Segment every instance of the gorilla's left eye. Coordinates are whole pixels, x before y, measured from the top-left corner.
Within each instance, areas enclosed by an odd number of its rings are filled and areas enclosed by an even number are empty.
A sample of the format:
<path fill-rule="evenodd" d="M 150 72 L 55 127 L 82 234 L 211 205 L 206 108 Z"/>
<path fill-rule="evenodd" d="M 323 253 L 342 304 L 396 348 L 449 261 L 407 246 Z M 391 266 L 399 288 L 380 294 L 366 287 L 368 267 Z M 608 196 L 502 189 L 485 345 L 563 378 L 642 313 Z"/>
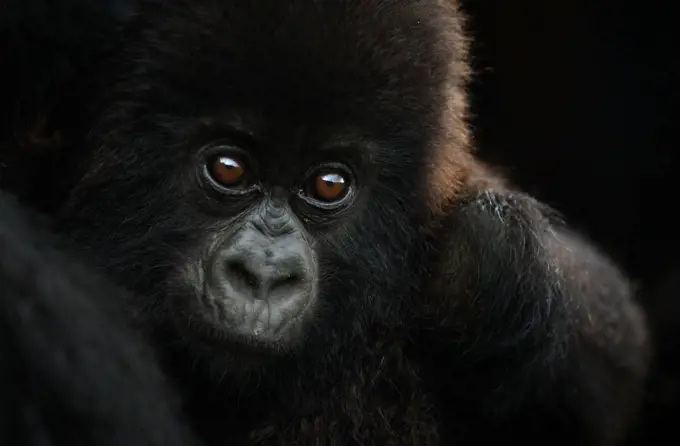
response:
<path fill-rule="evenodd" d="M 340 203 L 347 197 L 351 190 L 351 175 L 345 169 L 331 166 L 316 170 L 313 174 L 309 176 L 302 192 L 306 199 L 311 199 L 313 202 L 324 205 L 332 205 Z"/>
<path fill-rule="evenodd" d="M 336 201 L 344 196 L 347 189 L 347 183 L 344 177 L 337 173 L 323 173 L 315 177 L 314 188 L 314 194 L 315 198 L 325 201 Z"/>

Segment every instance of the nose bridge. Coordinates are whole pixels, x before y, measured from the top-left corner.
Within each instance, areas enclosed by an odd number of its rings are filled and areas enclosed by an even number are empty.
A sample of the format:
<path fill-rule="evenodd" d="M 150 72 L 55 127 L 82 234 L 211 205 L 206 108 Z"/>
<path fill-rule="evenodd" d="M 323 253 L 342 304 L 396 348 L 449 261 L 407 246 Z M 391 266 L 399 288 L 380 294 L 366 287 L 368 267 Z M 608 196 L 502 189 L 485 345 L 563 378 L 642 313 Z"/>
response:
<path fill-rule="evenodd" d="M 294 223 L 290 213 L 287 209 L 287 204 L 283 199 L 268 197 L 262 203 L 253 221 L 256 228 L 265 235 L 271 237 L 277 237 L 294 232 Z"/>
<path fill-rule="evenodd" d="M 231 247 L 226 250 L 228 257 L 237 256 L 253 274 L 263 281 L 287 275 L 292 271 L 304 270 L 307 266 L 305 261 L 302 237 L 296 229 L 296 222 L 287 208 L 287 203 L 283 200 L 267 198 L 252 215 L 249 220 L 251 229 L 245 229 L 236 239 Z"/>

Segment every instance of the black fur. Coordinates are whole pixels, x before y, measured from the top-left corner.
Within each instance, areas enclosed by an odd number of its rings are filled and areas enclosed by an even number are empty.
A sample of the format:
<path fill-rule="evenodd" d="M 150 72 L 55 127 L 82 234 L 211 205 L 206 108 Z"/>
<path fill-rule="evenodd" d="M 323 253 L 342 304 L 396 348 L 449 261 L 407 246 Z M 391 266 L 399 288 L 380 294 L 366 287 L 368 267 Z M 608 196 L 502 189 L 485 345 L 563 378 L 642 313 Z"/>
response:
<path fill-rule="evenodd" d="M 58 214 L 59 229 L 100 268 L 137 293 L 141 325 L 154 336 L 175 379 L 184 389 L 195 425 L 208 444 L 407 444 L 411 445 L 474 444 L 499 437 L 512 443 L 611 445 L 623 438 L 636 410 L 648 360 L 645 322 L 631 298 L 629 283 L 607 259 L 555 221 L 536 201 L 506 188 L 473 159 L 465 126 L 466 41 L 456 3 L 443 0 L 289 1 L 146 0 L 125 31 L 119 56 L 101 68 L 100 88 L 87 105 L 92 111 L 91 133 L 71 135 L 77 146 L 89 149 L 82 170 L 73 178 Z M 362 168 L 356 205 L 322 228 L 305 221 L 321 261 L 321 299 L 301 349 L 250 372 L 224 368 L 212 351 L 189 342 L 177 330 L 177 324 L 192 325 L 189 300 L 197 297 L 181 267 L 235 217 L 195 186 L 196 150 L 224 134 L 223 121 L 231 115 L 252 132 L 259 143 L 248 147 L 266 184 L 290 188 L 333 135 L 344 148 L 333 156 L 354 160 Z"/>
<path fill-rule="evenodd" d="M 640 385 L 647 367 L 646 340 L 643 317 L 631 301 L 630 285 L 617 268 L 581 239 L 572 233 L 547 209 L 523 194 L 482 192 L 477 198 L 460 206 L 448 218 L 449 235 L 443 245 L 431 301 L 425 307 L 426 322 L 419 324 L 424 332 L 421 342 L 429 346 L 423 358 L 435 372 L 425 381 L 441 383 L 453 381 L 455 385 L 437 384 L 436 391 L 453 410 L 449 416 L 463 421 L 460 430 L 471 440 L 489 435 L 491 440 L 502 432 L 506 438 L 527 438 L 527 432 L 556 444 L 614 444 L 622 439 L 642 396 Z M 452 351 L 461 352 L 447 362 L 443 358 Z"/>
<path fill-rule="evenodd" d="M 179 421 L 177 403 L 154 359 L 154 352 L 145 345 L 141 337 L 128 328 L 125 316 L 117 308 L 123 294 L 108 283 L 56 250 L 42 223 L 4 194 L 0 198 L 0 444 L 17 446 L 64 445 L 83 444 L 105 446 L 193 445 L 193 440 Z"/>

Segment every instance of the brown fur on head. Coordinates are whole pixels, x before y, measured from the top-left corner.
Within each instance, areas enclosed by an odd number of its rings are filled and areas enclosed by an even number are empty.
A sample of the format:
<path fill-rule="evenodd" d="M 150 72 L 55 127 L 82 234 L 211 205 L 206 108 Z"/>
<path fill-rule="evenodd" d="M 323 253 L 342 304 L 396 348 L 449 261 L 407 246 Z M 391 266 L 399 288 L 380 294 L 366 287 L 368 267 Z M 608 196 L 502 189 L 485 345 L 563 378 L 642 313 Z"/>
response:
<path fill-rule="evenodd" d="M 441 93 L 446 105 L 441 111 L 442 130 L 433 142 L 429 174 L 430 208 L 436 213 L 441 213 L 446 205 L 455 200 L 476 170 L 476 161 L 473 156 L 474 146 L 468 120 L 468 99 L 467 90 L 471 72 L 468 56 L 470 42 L 465 30 L 465 19 L 457 0 L 443 1 L 443 5 L 450 11 L 448 17 L 456 17 L 455 21 L 447 20 L 438 27 L 441 37 L 441 44 L 451 47 L 453 56 L 449 61 L 447 81 L 441 85 Z"/>

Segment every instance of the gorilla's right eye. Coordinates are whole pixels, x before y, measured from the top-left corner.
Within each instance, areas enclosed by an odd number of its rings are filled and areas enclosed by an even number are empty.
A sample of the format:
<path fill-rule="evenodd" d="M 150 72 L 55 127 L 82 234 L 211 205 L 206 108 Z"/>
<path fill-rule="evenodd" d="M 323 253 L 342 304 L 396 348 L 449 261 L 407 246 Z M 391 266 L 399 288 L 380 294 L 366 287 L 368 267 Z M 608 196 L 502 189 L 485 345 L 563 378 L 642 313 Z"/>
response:
<path fill-rule="evenodd" d="M 237 157 L 233 155 L 226 155 L 217 155 L 210 158 L 207 165 L 209 176 L 219 185 L 223 187 L 230 188 L 242 186 L 246 178 L 246 170 L 245 163 Z"/>

